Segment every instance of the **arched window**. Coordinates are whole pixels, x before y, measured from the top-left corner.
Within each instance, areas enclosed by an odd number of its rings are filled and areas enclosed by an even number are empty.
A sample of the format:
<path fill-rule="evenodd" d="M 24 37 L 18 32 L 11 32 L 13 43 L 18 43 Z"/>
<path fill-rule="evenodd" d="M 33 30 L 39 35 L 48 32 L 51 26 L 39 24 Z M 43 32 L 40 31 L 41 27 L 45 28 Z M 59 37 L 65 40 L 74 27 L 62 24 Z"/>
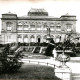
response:
<path fill-rule="evenodd" d="M 22 30 L 22 23 L 20 22 L 19 21 L 17 30 Z"/>
<path fill-rule="evenodd" d="M 11 22 L 7 22 L 6 25 L 8 31 L 11 31 L 12 25 L 12 23 Z"/>
<path fill-rule="evenodd" d="M 24 29 L 25 30 L 29 30 L 29 24 L 25 23 L 24 26 L 23 30 Z"/>
<path fill-rule="evenodd" d="M 24 42 L 26 43 L 30 42 L 28 40 L 28 35 L 25 35 L 24 38 Z"/>
<path fill-rule="evenodd" d="M 31 42 L 35 42 L 35 38 L 33 34 L 31 37 Z"/>
<path fill-rule="evenodd" d="M 22 37 L 23 36 L 19 35 L 18 35 L 17 39 L 18 37 L 18 42 L 22 42 Z"/>
<path fill-rule="evenodd" d="M 40 44 L 41 40 L 41 36 L 39 34 L 37 37 L 37 42 L 39 42 Z"/>

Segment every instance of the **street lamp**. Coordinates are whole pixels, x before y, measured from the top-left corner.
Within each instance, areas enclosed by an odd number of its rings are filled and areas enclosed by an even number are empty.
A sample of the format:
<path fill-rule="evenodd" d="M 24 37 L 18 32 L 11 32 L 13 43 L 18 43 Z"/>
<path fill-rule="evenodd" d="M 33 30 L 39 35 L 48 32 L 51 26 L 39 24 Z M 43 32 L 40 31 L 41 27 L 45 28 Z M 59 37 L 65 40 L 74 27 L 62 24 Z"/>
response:
<path fill-rule="evenodd" d="M 67 67 L 65 63 L 69 61 L 70 60 L 70 56 L 66 55 L 65 52 L 65 48 L 64 44 L 66 37 L 65 35 L 64 40 L 62 45 L 63 49 L 62 55 L 61 53 L 58 57 L 58 59 L 61 63 L 62 62 L 61 68 L 62 67 Z"/>

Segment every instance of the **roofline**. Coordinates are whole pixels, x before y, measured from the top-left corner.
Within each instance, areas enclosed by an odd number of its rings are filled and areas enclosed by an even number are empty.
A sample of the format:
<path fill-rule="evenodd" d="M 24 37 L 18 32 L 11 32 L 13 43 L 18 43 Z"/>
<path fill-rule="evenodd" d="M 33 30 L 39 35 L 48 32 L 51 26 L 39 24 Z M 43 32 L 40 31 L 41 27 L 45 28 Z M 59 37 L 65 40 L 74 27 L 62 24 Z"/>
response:
<path fill-rule="evenodd" d="M 7 14 L 1 14 L 4 15 L 16 15 L 17 17 L 17 14 L 9 14 L 5 13 Z"/>
<path fill-rule="evenodd" d="M 63 15 L 59 18 L 64 17 L 77 17 L 74 15 Z"/>
<path fill-rule="evenodd" d="M 77 19 L 65 19 L 53 18 L 1 18 L 1 20 L 38 20 L 51 21 L 77 21 Z"/>

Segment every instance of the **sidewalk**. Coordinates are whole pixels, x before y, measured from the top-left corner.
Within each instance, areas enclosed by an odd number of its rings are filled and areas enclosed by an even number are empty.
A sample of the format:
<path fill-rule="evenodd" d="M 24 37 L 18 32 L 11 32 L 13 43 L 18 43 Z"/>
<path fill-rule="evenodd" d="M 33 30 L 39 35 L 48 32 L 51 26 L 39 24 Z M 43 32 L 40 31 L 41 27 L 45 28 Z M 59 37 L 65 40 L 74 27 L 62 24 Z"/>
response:
<path fill-rule="evenodd" d="M 72 71 L 73 75 L 75 73 L 79 73 L 80 75 L 80 57 L 71 57 L 70 61 L 65 64 L 70 67 Z M 22 59 L 22 60 L 24 63 L 25 64 L 29 63 L 29 60 L 34 62 L 31 63 L 35 64 L 39 64 L 36 62 L 42 62 L 46 63 L 55 64 L 57 66 L 61 65 L 60 64 L 60 62 L 56 60 L 55 62 L 54 59 L 52 57 L 49 59 Z M 42 64 L 40 65 L 46 65 L 44 64 L 40 63 Z"/>
<path fill-rule="evenodd" d="M 69 66 L 71 69 L 72 70 L 72 80 L 80 80 L 80 69 L 79 68 L 80 68 L 80 57 L 71 57 L 69 62 L 66 63 L 67 66 Z M 56 66 L 59 66 L 60 65 L 60 62 L 58 60 L 54 61 L 54 59 L 52 57 L 50 59 L 22 59 L 23 62 L 24 62 L 25 65 L 32 65 L 32 64 L 35 64 L 35 65 L 38 64 L 38 62 L 44 62 L 45 63 L 55 64 Z M 39 65 L 51 66 L 51 67 L 55 67 L 53 65 L 52 66 L 51 65 L 47 65 L 47 64 L 39 63 Z M 35 62 L 29 63 L 29 60 L 31 61 L 34 61 Z M 37 62 L 37 63 L 36 62 Z"/>

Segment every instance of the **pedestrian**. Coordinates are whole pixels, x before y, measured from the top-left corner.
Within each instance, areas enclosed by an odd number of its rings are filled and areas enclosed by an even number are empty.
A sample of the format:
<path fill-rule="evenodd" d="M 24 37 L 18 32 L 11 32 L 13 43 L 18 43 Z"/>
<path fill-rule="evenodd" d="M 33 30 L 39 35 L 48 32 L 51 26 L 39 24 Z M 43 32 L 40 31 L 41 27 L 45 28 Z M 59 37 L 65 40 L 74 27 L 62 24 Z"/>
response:
<path fill-rule="evenodd" d="M 57 54 L 55 47 L 52 52 L 54 59 L 55 60 L 56 60 Z"/>

